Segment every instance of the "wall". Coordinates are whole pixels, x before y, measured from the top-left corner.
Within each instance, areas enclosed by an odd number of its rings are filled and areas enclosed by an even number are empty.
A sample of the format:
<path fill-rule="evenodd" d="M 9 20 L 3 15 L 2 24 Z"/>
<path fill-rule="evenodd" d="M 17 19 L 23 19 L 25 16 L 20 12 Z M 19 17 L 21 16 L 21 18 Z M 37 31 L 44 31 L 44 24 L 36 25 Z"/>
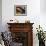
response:
<path fill-rule="evenodd" d="M 33 37 L 34 35 L 33 40 L 33 44 L 34 46 L 38 46 L 38 40 L 36 36 L 36 26 L 37 28 L 40 23 L 41 25 L 45 30 L 46 28 L 45 29 L 46 25 L 46 21 L 45 23 L 46 17 L 45 13 L 44 15 L 42 11 L 41 13 L 42 10 L 41 8 L 43 8 L 44 4 L 42 7 L 43 1 L 43 0 L 40 1 L 42 2 L 39 1 L 41 0 L 19 0 L 20 1 L 16 0 L 2 0 L 2 21 L 3 29 L 1 30 L 6 31 L 8 30 L 8 27 L 7 22 L 12 19 L 16 19 L 20 21 L 18 22 L 25 22 L 25 20 L 30 20 L 31 23 L 34 23 L 33 28 Z M 17 4 L 23 5 L 21 4 L 26 5 L 27 5 L 27 16 L 14 16 L 14 5 L 19 5 Z M 41 3 L 41 5 L 39 4 Z"/>
<path fill-rule="evenodd" d="M 40 23 L 43 28 L 44 31 L 46 31 L 46 20 L 45 22 L 46 18 L 46 0 L 40 0 Z"/>
<path fill-rule="evenodd" d="M 34 35 L 33 40 L 33 44 L 34 46 L 38 46 L 38 40 L 36 36 L 36 26 L 37 28 L 39 23 L 40 25 L 40 0 L 21 0 L 23 1 L 19 0 L 20 1 L 16 0 L 2 0 L 2 19 L 3 31 L 7 31 L 8 29 L 7 22 L 11 19 L 16 19 L 20 21 L 18 22 L 25 22 L 25 20 L 30 20 L 31 23 L 34 23 L 33 28 L 33 37 Z M 14 5 L 18 4 L 16 5 L 20 4 L 21 5 L 24 4 L 22 5 L 27 5 L 27 16 L 14 16 Z M 36 41 L 36 39 L 37 39 L 37 40 Z"/>
<path fill-rule="evenodd" d="M 28 19 L 32 22 L 37 23 L 38 22 L 39 24 L 39 21 L 40 17 L 39 19 L 40 11 L 40 0 L 39 1 L 37 0 L 33 1 L 35 0 L 24 0 L 22 1 L 18 0 L 20 1 L 14 0 L 3 0 L 2 3 L 2 18 L 3 26 L 5 26 L 8 20 L 13 19 L 15 19 L 20 20 L 18 21 L 23 22 L 27 19 Z M 14 16 L 14 5 L 19 4 L 17 3 L 27 5 L 27 16 Z M 18 19 L 18 18 L 19 18 L 20 19 Z M 23 19 L 22 20 L 22 18 L 23 18 Z M 25 20 L 25 18 L 26 18 L 26 19 Z M 38 21 L 37 22 L 37 20 L 38 20 Z M 5 27 L 5 29 L 6 29 L 6 28 Z"/>
<path fill-rule="evenodd" d="M 2 31 L 2 0 L 0 0 L 0 31 Z"/>

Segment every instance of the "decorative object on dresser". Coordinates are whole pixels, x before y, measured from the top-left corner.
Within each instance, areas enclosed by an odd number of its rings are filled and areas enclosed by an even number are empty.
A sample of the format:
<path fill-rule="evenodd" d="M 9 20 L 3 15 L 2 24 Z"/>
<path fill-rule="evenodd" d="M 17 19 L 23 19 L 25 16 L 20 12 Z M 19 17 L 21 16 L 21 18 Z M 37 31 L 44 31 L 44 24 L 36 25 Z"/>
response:
<path fill-rule="evenodd" d="M 6 23 L 10 26 L 8 27 L 10 32 L 11 32 L 12 37 L 12 41 L 15 43 L 14 46 L 16 45 L 21 46 L 33 46 L 33 29 L 32 31 L 33 26 L 32 28 L 33 23 Z M 12 44 L 13 44 L 13 43 L 12 42 Z"/>
<path fill-rule="evenodd" d="M 16 19 L 9 19 L 11 20 L 7 22 L 11 23 L 18 23 L 20 22 Z"/>

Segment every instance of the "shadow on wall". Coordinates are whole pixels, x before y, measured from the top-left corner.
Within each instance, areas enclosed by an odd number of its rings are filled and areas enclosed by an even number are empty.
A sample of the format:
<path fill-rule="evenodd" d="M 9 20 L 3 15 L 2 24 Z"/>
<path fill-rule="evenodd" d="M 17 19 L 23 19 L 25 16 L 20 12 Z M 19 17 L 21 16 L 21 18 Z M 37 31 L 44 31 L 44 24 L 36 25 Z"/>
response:
<path fill-rule="evenodd" d="M 2 17 L 0 17 L 0 33 L 2 30 Z"/>
<path fill-rule="evenodd" d="M 2 0 L 0 0 L 0 31 L 2 31 Z"/>
<path fill-rule="evenodd" d="M 42 14 L 46 14 L 46 0 L 40 0 L 40 10 Z"/>

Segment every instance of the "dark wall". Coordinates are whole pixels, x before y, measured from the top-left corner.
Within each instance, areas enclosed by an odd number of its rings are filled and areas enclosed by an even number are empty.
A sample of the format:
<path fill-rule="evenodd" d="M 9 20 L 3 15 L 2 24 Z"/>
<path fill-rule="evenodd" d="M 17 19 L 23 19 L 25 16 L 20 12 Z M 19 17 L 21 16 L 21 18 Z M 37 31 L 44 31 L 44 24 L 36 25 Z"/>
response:
<path fill-rule="evenodd" d="M 0 31 L 2 31 L 2 0 L 0 0 Z"/>

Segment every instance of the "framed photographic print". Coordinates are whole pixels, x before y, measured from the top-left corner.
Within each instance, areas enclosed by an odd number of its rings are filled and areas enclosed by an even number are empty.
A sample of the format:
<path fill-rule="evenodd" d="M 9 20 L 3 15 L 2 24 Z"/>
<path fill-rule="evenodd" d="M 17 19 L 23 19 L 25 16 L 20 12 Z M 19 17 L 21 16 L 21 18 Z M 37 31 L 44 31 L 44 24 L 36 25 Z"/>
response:
<path fill-rule="evenodd" d="M 26 16 L 27 14 L 27 5 L 14 5 L 14 15 L 17 16 Z"/>

